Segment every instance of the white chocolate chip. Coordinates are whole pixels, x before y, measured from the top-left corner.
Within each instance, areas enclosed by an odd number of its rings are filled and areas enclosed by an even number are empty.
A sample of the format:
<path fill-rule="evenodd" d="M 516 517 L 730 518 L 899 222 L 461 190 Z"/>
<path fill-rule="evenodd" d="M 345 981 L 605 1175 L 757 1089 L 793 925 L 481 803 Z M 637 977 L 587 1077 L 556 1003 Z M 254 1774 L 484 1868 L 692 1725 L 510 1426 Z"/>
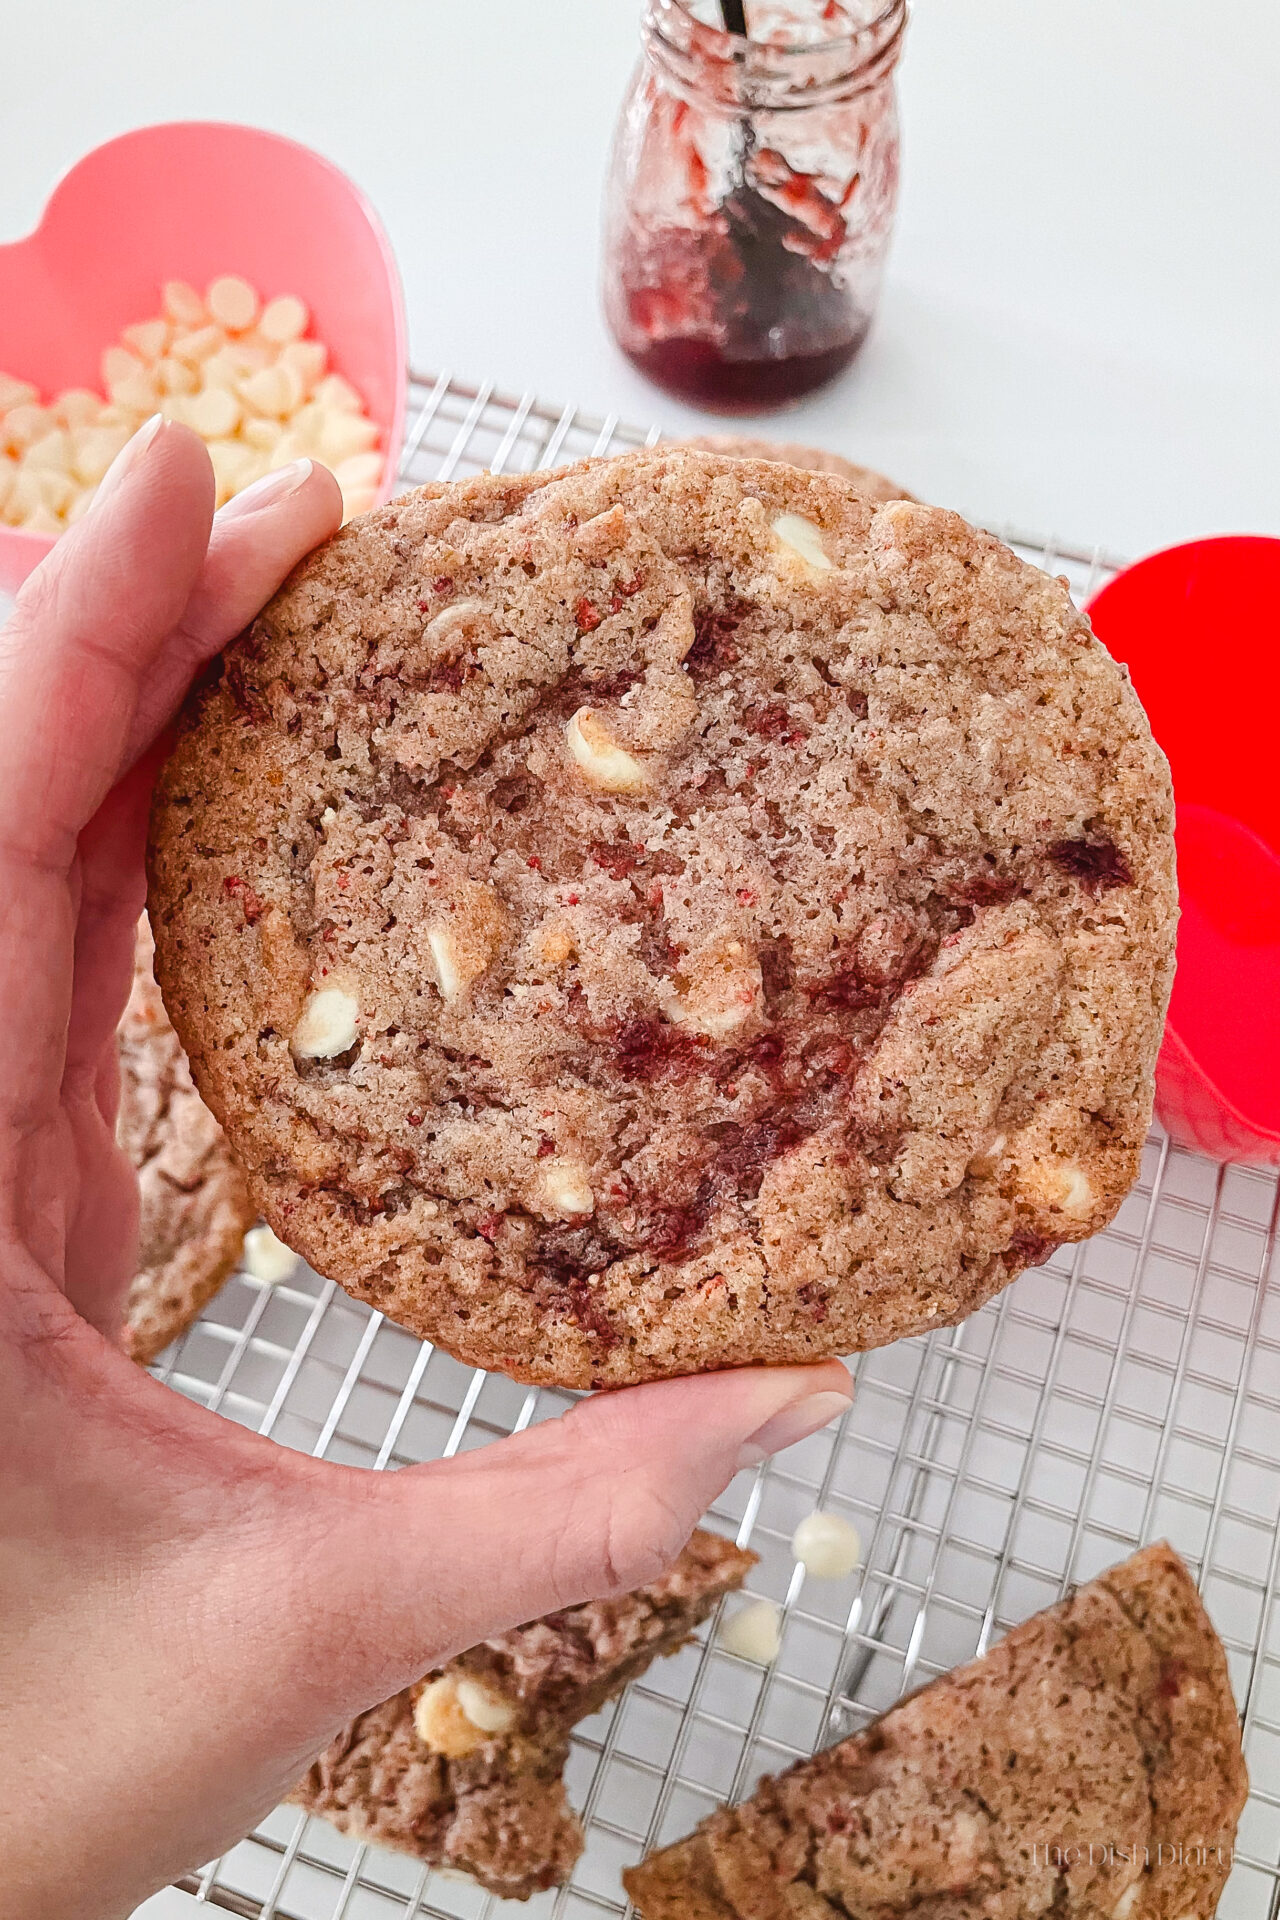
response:
<path fill-rule="evenodd" d="M 733 939 L 698 956 L 688 965 L 688 983 L 683 990 L 671 996 L 667 1010 L 674 1023 L 716 1040 L 740 1029 L 754 1010 L 764 985 L 758 959 L 744 944 Z"/>
<path fill-rule="evenodd" d="M 440 914 L 425 931 L 442 998 L 449 1004 L 457 1000 L 484 974 L 499 951 L 507 931 L 507 914 L 496 891 L 481 883 L 460 879 L 451 887 L 448 899 L 440 901 Z"/>
<path fill-rule="evenodd" d="M 462 1712 L 457 1700 L 456 1681 L 453 1676 L 441 1675 L 424 1685 L 415 1699 L 413 1717 L 416 1736 L 428 1750 L 448 1758 L 460 1758 L 473 1751 L 482 1743 L 478 1729 Z"/>
<path fill-rule="evenodd" d="M 536 1203 L 537 1209 L 545 1217 L 566 1219 L 587 1216 L 593 1213 L 595 1204 L 586 1166 L 579 1160 L 565 1156 L 548 1159 L 539 1169 Z"/>
<path fill-rule="evenodd" d="M 465 598 L 448 605 L 432 618 L 424 629 L 424 638 L 438 644 L 447 639 L 450 634 L 472 632 L 485 617 L 485 609 L 482 602 L 476 599 Z"/>
<path fill-rule="evenodd" d="M 566 726 L 566 743 L 572 757 L 591 786 L 606 792 L 631 792 L 644 786 L 644 772 L 640 763 L 615 740 L 593 709 L 583 706 L 576 711 Z"/>
<path fill-rule="evenodd" d="M 239 275 L 225 275 L 215 280 L 208 289 L 207 298 L 208 309 L 214 320 L 232 332 L 243 332 L 252 325 L 259 311 L 259 297 L 251 285 Z"/>
<path fill-rule="evenodd" d="M 781 1613 L 776 1603 L 767 1599 L 754 1599 L 721 1622 L 717 1637 L 719 1645 L 734 1655 L 762 1666 L 769 1666 L 777 1657 L 781 1644 Z"/>
<path fill-rule="evenodd" d="M 267 470 L 276 470 L 295 461 L 305 455 L 305 448 L 295 434 L 287 430 L 281 433 L 279 438 L 267 459 Z"/>
<path fill-rule="evenodd" d="M 281 349 L 278 358 L 278 364 L 291 368 L 297 375 L 306 391 L 310 392 L 324 375 L 327 362 L 327 350 L 321 341 L 307 339 L 295 339 Z"/>
<path fill-rule="evenodd" d="M 302 398 L 300 379 L 290 369 L 276 365 L 262 368 L 243 377 L 239 383 L 238 391 L 245 404 L 258 414 L 275 418 L 281 418 L 295 411 Z"/>
<path fill-rule="evenodd" d="M 323 826 L 327 828 L 333 824 L 337 818 L 337 814 L 332 805 L 328 805 L 324 809 L 321 816 L 321 822 Z"/>
<path fill-rule="evenodd" d="M 0 444 L 16 453 L 22 451 L 49 432 L 57 424 L 49 411 L 37 405 L 23 403 L 10 408 L 0 422 Z"/>
<path fill-rule="evenodd" d="M 169 350 L 170 356 L 194 366 L 204 364 L 207 373 L 208 365 L 226 348 L 227 336 L 224 329 L 216 325 L 206 325 L 191 330 L 177 333 Z"/>
<path fill-rule="evenodd" d="M 429 1750 L 449 1758 L 462 1758 L 483 1744 L 485 1737 L 511 1730 L 516 1718 L 516 1709 L 476 1681 L 444 1673 L 423 1686 L 414 1703 L 414 1725 L 418 1738 Z"/>
<path fill-rule="evenodd" d="M 316 447 L 319 458 L 333 469 L 347 459 L 371 449 L 379 437 L 377 424 L 362 414 L 322 407 L 322 416 L 316 424 Z M 289 369 L 277 369 L 285 373 Z"/>
<path fill-rule="evenodd" d="M 100 366 L 103 381 L 108 390 L 117 381 L 141 374 L 145 371 L 143 364 L 139 357 L 120 345 L 111 345 L 104 350 L 101 357 Z"/>
<path fill-rule="evenodd" d="M 1073 1218 L 1087 1218 L 1096 1204 L 1095 1190 L 1083 1168 L 1073 1161 L 1041 1159 L 1032 1162 L 1023 1172 L 1020 1182 L 1021 1190 L 1030 1197 Z"/>
<path fill-rule="evenodd" d="M 222 386 L 212 385 L 193 395 L 186 403 L 182 416 L 186 424 L 207 441 L 227 437 L 234 433 L 241 420 L 242 412 L 241 404 L 233 391 Z"/>
<path fill-rule="evenodd" d="M 243 1264 L 246 1271 L 254 1278 L 267 1285 L 277 1284 L 289 1278 L 297 1268 L 298 1256 L 277 1238 L 269 1226 L 261 1224 L 250 1229 L 245 1235 Z"/>
<path fill-rule="evenodd" d="M 1082 1169 L 1077 1166 L 1068 1166 L 1063 1169 L 1063 1194 L 1060 1204 L 1063 1211 L 1075 1216 L 1084 1217 L 1092 1211 L 1095 1198 L 1094 1190 L 1090 1181 Z"/>
<path fill-rule="evenodd" d="M 271 299 L 263 309 L 258 322 L 258 332 L 264 339 L 281 346 L 299 339 L 306 331 L 309 321 L 308 311 L 304 303 L 295 296 L 286 294 Z"/>
<path fill-rule="evenodd" d="M 846 1519 L 835 1513 L 816 1510 L 800 1522 L 792 1536 L 792 1553 L 810 1576 L 819 1579 L 841 1579 L 854 1571 L 861 1559 L 861 1541 L 857 1529 Z"/>
<path fill-rule="evenodd" d="M 30 405 L 38 400 L 38 390 L 30 383 L 17 377 L 0 372 L 0 413 L 4 413 L 17 406 Z"/>
<path fill-rule="evenodd" d="M 314 399 L 323 407 L 341 412 L 361 412 L 363 403 L 356 389 L 339 374 L 331 374 L 321 381 L 316 388 Z"/>
<path fill-rule="evenodd" d="M 172 330 L 168 321 L 162 317 L 125 327 L 122 332 L 122 341 L 146 363 L 150 364 L 163 356 L 169 343 Z"/>
<path fill-rule="evenodd" d="M 75 477 L 85 486 L 97 486 L 129 438 L 128 429 L 120 426 L 96 426 L 77 431 L 73 438 L 71 464 Z"/>
<path fill-rule="evenodd" d="M 261 457 L 238 440 L 222 438 L 206 441 L 217 485 L 217 503 L 220 507 L 231 497 L 261 475 L 263 469 Z"/>
<path fill-rule="evenodd" d="M 100 357 L 105 398 L 87 388 L 68 388 L 43 407 L 32 383 L 0 372 L 0 502 L 5 522 L 55 535 L 84 514 L 112 461 L 141 422 L 154 412 L 196 430 L 209 449 L 219 507 L 264 474 L 310 454 L 336 470 L 347 518 L 376 504 L 386 462 L 377 447 L 381 431 L 348 381 L 327 371 L 328 355 L 324 342 L 304 337 L 310 318 L 306 305 L 293 294 L 280 294 L 262 310 L 254 287 L 233 273 L 215 280 L 206 299 L 183 281 L 165 283 L 161 314 L 129 324 Z"/>
<path fill-rule="evenodd" d="M 175 280 L 165 283 L 162 292 L 162 303 L 165 315 L 183 328 L 198 328 L 206 323 L 208 316 L 204 303 L 199 294 L 187 283 Z"/>
<path fill-rule="evenodd" d="M 43 504 L 39 504 L 24 515 L 18 524 L 26 531 L 44 535 L 57 536 L 64 530 L 62 522 Z"/>
<path fill-rule="evenodd" d="M 460 1709 L 473 1726 L 485 1733 L 492 1734 L 509 1732 L 515 1723 L 518 1714 L 515 1706 L 470 1677 L 462 1676 L 456 1681 L 456 1695 Z"/>
<path fill-rule="evenodd" d="M 201 362 L 203 379 L 206 386 L 219 385 L 235 388 L 247 371 L 238 352 L 224 345 Z M 175 342 L 173 351 L 177 354 L 180 350 L 180 342 Z M 225 338 L 218 329 L 220 339 Z"/>
<path fill-rule="evenodd" d="M 454 1002 L 463 991 L 465 982 L 457 964 L 455 947 L 446 927 L 438 927 L 427 930 L 427 941 L 436 968 L 437 980 L 442 997 L 448 1002 Z"/>
<path fill-rule="evenodd" d="M 809 568 L 816 571 L 832 570 L 833 564 L 824 548 L 821 530 L 811 521 L 798 514 L 786 512 L 777 516 L 770 524 L 776 540 Z"/>
<path fill-rule="evenodd" d="M 299 1058 L 333 1058 L 347 1051 L 356 1042 L 359 1007 L 355 999 L 343 989 L 337 986 L 318 989 L 308 996 L 290 1040 L 291 1051 Z"/>
<path fill-rule="evenodd" d="M 73 429 L 89 426 L 96 422 L 103 405 L 101 398 L 87 389 L 70 388 L 58 395 L 51 405 L 55 416 L 63 425 Z"/>
<path fill-rule="evenodd" d="M 250 335 L 239 335 L 228 339 L 228 350 L 242 375 L 262 370 L 275 364 L 277 356 L 276 350 L 266 343 L 258 341 Z"/>
<path fill-rule="evenodd" d="M 286 430 L 280 421 L 252 415 L 243 416 L 240 427 L 241 440 L 256 451 L 266 454 L 274 452 Z"/>
<path fill-rule="evenodd" d="M 190 395 L 195 393 L 198 385 L 198 377 L 193 367 L 182 360 L 172 356 L 167 356 L 156 362 L 150 371 L 158 392 L 164 394 Z"/>
<path fill-rule="evenodd" d="M 124 374 L 120 378 L 107 382 L 107 391 L 114 404 L 132 414 L 145 416 L 154 411 L 158 396 L 155 384 L 149 371 L 137 363 L 137 372 Z"/>
<path fill-rule="evenodd" d="M 65 429 L 57 428 L 33 442 L 26 451 L 23 465 L 29 470 L 41 470 L 67 471 L 70 458 L 70 441 Z"/>
<path fill-rule="evenodd" d="M 10 488 L 7 509 L 11 517 L 22 518 L 26 525 L 31 514 L 55 516 L 64 513 L 74 493 L 74 484 L 66 474 L 55 469 L 42 469 L 24 464 L 19 469 Z M 39 530 L 49 530 L 42 525 Z"/>

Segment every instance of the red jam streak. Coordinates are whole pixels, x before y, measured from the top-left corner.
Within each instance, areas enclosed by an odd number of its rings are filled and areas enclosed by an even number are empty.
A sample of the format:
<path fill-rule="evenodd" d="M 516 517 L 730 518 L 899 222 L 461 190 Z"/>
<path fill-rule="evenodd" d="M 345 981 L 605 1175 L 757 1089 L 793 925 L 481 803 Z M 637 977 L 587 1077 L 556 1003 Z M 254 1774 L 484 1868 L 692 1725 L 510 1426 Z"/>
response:
<path fill-rule="evenodd" d="M 1126 887 L 1133 884 L 1133 874 L 1125 855 L 1108 837 L 1095 839 L 1055 842 L 1047 848 L 1048 859 L 1063 873 L 1077 880 L 1084 891 L 1093 896 L 1117 887 Z"/>

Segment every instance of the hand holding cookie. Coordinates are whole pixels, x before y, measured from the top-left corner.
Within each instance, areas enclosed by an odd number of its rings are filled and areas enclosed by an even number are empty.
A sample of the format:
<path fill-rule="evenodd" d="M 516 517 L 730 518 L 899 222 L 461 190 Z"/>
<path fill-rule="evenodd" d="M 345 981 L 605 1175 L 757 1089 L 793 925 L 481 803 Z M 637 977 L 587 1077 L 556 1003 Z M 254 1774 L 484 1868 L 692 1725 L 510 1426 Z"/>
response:
<path fill-rule="evenodd" d="M 227 1846 L 292 1782 L 341 1724 L 482 1637 L 552 1608 L 643 1583 L 668 1563 L 733 1470 L 806 1435 L 843 1409 L 849 1380 L 839 1365 L 727 1373 L 616 1393 L 478 1454 L 377 1477 L 317 1462 L 247 1433 L 166 1391 L 127 1359 L 114 1340 L 135 1254 L 136 1194 L 132 1171 L 115 1146 L 115 1027 L 126 999 L 143 892 L 143 836 L 160 735 L 197 670 L 248 622 L 301 556 L 339 524 L 337 484 L 308 461 L 273 475 L 214 517 L 214 482 L 205 450 L 186 428 L 156 421 L 129 444 L 85 517 L 30 580 L 0 641 L 0 846 L 5 908 L 0 943 L 5 1018 L 0 1034 L 0 1686 L 7 1726 L 0 1761 L 0 1848 L 12 1916 L 122 1914 L 165 1879 Z"/>

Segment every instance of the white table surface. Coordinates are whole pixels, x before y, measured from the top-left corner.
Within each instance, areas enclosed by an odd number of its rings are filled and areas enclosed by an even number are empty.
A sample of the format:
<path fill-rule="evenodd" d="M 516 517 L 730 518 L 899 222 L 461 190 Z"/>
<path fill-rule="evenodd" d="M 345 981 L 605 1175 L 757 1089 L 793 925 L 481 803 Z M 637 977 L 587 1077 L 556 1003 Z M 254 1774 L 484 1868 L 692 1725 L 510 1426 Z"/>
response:
<path fill-rule="evenodd" d="M 904 195 L 887 299 L 877 332 L 849 377 L 778 424 L 888 470 L 917 492 L 1026 529 L 1133 553 L 1212 530 L 1280 531 L 1280 13 L 1272 0 L 1078 0 L 1069 8 L 1018 0 L 917 0 L 902 78 L 906 140 Z M 403 265 L 415 361 L 672 427 L 693 418 L 647 388 L 610 346 L 595 299 L 598 200 L 607 139 L 634 54 L 639 1 L 379 0 L 357 7 L 324 0 L 114 0 L 48 0 L 6 10 L 4 111 L 0 118 L 0 240 L 28 230 L 54 177 L 87 147 L 133 124 L 171 117 L 225 117 L 261 123 L 308 141 L 344 164 L 379 206 Z"/>

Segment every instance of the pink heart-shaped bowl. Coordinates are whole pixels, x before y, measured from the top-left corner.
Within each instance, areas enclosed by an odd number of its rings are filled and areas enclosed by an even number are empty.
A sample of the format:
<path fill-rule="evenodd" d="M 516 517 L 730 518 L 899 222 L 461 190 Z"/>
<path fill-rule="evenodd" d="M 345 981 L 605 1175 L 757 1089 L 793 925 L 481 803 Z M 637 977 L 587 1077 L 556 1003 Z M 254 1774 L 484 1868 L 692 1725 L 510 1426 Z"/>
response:
<path fill-rule="evenodd" d="M 1088 608 L 1098 638 L 1128 667 L 1157 739 L 1170 758 L 1177 802 L 1177 843 L 1182 910 L 1176 979 L 1157 1075 L 1157 1113 L 1175 1139 L 1221 1160 L 1259 1159 L 1280 1165 L 1280 788 L 1276 776 L 1276 715 L 1280 707 L 1280 539 L 1241 536 L 1203 540 L 1157 554 L 1126 570 L 1097 594 Z"/>
<path fill-rule="evenodd" d="M 91 151 L 57 184 L 35 233 L 0 250 L 0 370 L 38 385 L 44 400 L 72 385 L 101 391 L 100 358 L 126 325 L 159 313 L 163 282 L 180 278 L 201 289 L 221 273 L 243 274 L 266 299 L 284 291 L 301 296 L 312 312 L 311 332 L 329 349 L 331 365 L 352 383 L 381 430 L 385 461 L 380 498 L 392 490 L 403 430 L 406 386 L 406 336 L 400 280 L 387 236 L 367 200 L 341 171 L 307 147 L 269 132 L 223 122 L 175 122 L 132 131 Z M 51 538 L 0 526 L 0 589 L 14 590 L 50 548 Z"/>

